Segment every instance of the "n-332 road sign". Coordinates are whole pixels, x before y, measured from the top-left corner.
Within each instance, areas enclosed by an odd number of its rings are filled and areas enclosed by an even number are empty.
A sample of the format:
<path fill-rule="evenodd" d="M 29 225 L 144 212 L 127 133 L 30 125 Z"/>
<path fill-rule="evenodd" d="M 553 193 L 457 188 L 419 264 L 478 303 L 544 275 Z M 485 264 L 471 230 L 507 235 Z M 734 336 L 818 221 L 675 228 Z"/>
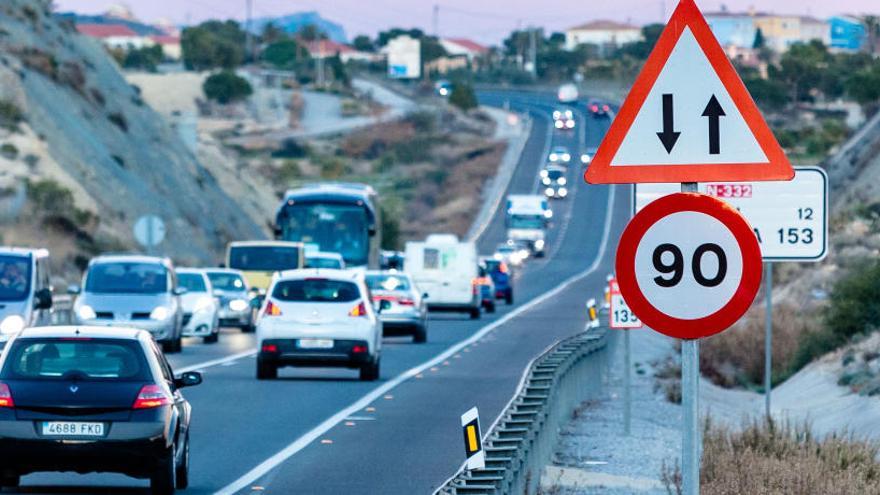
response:
<path fill-rule="evenodd" d="M 752 227 L 758 240 L 764 261 L 819 261 L 827 255 L 828 229 L 828 182 L 826 173 L 818 167 L 795 167 L 795 178 L 791 181 L 753 182 L 712 182 L 699 184 L 699 191 L 722 200 L 740 211 Z M 657 183 L 653 184 L 636 184 L 633 196 L 633 213 L 637 212 L 656 199 L 680 191 L 680 184 Z"/>

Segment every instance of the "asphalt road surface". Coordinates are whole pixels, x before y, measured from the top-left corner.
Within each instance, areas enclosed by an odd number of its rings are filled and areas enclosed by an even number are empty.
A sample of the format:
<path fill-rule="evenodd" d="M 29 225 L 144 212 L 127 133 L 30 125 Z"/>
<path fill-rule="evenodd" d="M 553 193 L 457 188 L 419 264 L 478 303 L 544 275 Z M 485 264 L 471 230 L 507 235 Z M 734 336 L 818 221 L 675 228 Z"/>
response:
<path fill-rule="evenodd" d="M 612 271 L 616 242 L 629 216 L 630 188 L 584 185 L 579 157 L 583 149 L 599 144 L 611 120 L 587 116 L 584 104 L 574 107 L 578 124 L 575 131 L 553 131 L 550 114 L 558 107 L 552 95 L 524 92 L 480 92 L 481 103 L 529 113 L 535 122 L 507 193 L 527 194 L 539 191 L 537 177 L 551 145 L 568 145 L 572 155 L 569 198 L 552 202 L 555 215 L 547 240 L 547 257 L 529 262 L 516 276 L 514 305 L 498 304 L 498 311 L 473 321 L 459 315 L 432 315 L 426 344 L 414 345 L 409 338 L 387 338 L 383 349 L 381 379 L 376 382 L 359 382 L 357 370 L 283 368 L 275 382 L 255 380 L 254 335 L 225 330 L 218 344 L 204 345 L 198 339 L 186 340 L 183 353 L 170 356 L 176 371 L 192 369 L 204 371 L 204 384 L 184 391 L 193 406 L 191 487 L 182 493 L 375 494 L 416 494 L 432 492 L 462 465 L 463 451 L 459 415 L 477 405 L 485 431 L 513 396 L 528 363 L 554 342 L 584 329 L 586 299 L 601 296 L 607 274 Z M 148 493 L 148 482 L 111 474 L 40 474 L 22 477 L 23 493 Z M 489 254 L 506 238 L 502 211 L 497 211 L 478 242 L 481 253 Z"/>

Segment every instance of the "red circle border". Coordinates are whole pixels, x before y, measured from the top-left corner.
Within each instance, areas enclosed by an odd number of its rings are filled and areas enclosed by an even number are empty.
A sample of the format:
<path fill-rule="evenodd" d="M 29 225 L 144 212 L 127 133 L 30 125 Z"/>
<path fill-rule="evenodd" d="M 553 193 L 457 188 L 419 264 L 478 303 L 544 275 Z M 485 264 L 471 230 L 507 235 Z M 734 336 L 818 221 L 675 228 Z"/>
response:
<path fill-rule="evenodd" d="M 762 278 L 762 257 L 756 235 L 746 220 L 736 209 L 716 198 L 698 193 L 676 193 L 658 199 L 650 203 L 635 215 L 626 227 L 619 241 L 615 265 L 619 287 L 630 309 L 650 328 L 668 336 L 683 339 L 695 339 L 709 336 L 722 332 L 734 324 L 748 309 L 756 297 Z M 637 283 L 635 273 L 635 257 L 639 242 L 650 227 L 666 216 L 683 211 L 690 211 L 707 214 L 724 224 L 735 237 L 742 253 L 743 271 L 740 284 L 730 301 L 715 313 L 702 318 L 689 320 L 672 317 L 656 309 L 646 298 Z"/>

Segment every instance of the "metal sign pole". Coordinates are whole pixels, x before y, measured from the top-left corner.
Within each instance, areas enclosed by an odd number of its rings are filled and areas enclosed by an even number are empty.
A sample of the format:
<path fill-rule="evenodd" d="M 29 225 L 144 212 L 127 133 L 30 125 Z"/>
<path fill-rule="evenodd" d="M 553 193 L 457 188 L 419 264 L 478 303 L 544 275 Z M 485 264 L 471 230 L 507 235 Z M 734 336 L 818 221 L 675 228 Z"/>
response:
<path fill-rule="evenodd" d="M 153 237 L 154 229 L 154 217 L 151 215 L 147 217 L 146 227 L 147 249 L 147 255 L 153 255 L 154 241 Z"/>
<path fill-rule="evenodd" d="M 771 402 L 772 380 L 772 279 L 772 262 L 765 262 L 765 296 L 766 300 L 765 315 L 765 374 L 764 378 L 765 398 L 765 413 L 767 418 L 771 419 Z"/>
<path fill-rule="evenodd" d="M 624 432 L 626 436 L 629 436 L 631 432 L 631 361 L 630 330 L 624 330 L 624 410 Z"/>
<path fill-rule="evenodd" d="M 702 449 L 700 445 L 698 393 L 699 387 L 699 339 L 687 339 L 681 341 L 682 355 L 681 381 L 683 413 L 682 464 L 682 481 L 683 495 L 699 495 L 700 477 L 700 454 Z M 681 192 L 698 192 L 697 183 L 681 183 Z"/>

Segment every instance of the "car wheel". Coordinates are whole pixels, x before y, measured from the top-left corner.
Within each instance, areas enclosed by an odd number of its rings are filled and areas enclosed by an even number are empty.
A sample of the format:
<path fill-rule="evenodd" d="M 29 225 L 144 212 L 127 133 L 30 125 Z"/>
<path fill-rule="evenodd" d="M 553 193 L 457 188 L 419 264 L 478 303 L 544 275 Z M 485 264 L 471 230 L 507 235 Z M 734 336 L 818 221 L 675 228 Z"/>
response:
<path fill-rule="evenodd" d="M 361 381 L 374 381 L 379 378 L 380 370 L 380 360 L 378 357 L 376 360 L 369 363 L 361 367 L 360 372 L 360 377 L 359 377 Z"/>
<path fill-rule="evenodd" d="M 487 303 L 487 307 L 486 309 L 488 313 L 495 313 L 496 310 L 496 306 L 494 301 Z"/>
<path fill-rule="evenodd" d="M 8 488 L 15 489 L 19 487 L 20 483 L 20 475 L 7 475 L 9 474 L 0 476 L 0 487 L 4 488 Z"/>
<path fill-rule="evenodd" d="M 168 495 L 173 494 L 175 490 L 176 472 L 175 460 L 173 453 L 173 449 L 169 449 L 166 453 L 163 454 L 154 473 L 150 476 L 150 489 L 151 493 L 159 495 Z"/>
<path fill-rule="evenodd" d="M 188 485 L 190 454 L 190 448 L 189 435 L 187 432 L 183 447 L 184 450 L 180 464 L 177 466 L 175 475 L 176 485 L 177 489 L 186 489 Z"/>
<path fill-rule="evenodd" d="M 427 328 L 423 325 L 416 325 L 413 336 L 413 343 L 425 343 L 427 340 Z"/>
<path fill-rule="evenodd" d="M 173 351 L 174 353 L 178 353 L 182 352 L 182 336 L 178 336 L 174 341 L 173 346 Z"/>
<path fill-rule="evenodd" d="M 257 361 L 256 375 L 258 380 L 277 379 L 277 366 L 273 364 L 264 362 L 258 358 Z"/>
<path fill-rule="evenodd" d="M 169 354 L 174 352 L 174 341 L 163 341 L 161 342 L 162 350 L 164 353 Z"/>
<path fill-rule="evenodd" d="M 255 331 L 256 327 L 252 324 L 248 324 L 241 327 L 241 331 L 245 333 L 252 333 Z"/>
<path fill-rule="evenodd" d="M 208 344 L 213 343 L 217 343 L 219 338 L 219 329 L 215 328 L 215 329 L 212 333 L 208 335 L 203 338 L 204 343 Z"/>
<path fill-rule="evenodd" d="M 476 308 L 471 308 L 469 311 L 470 319 L 475 320 L 479 319 L 481 315 L 481 312 L 479 307 L 474 307 Z"/>
<path fill-rule="evenodd" d="M 505 301 L 507 305 L 509 305 L 513 304 L 513 294 L 512 290 L 508 290 L 505 295 Z"/>

